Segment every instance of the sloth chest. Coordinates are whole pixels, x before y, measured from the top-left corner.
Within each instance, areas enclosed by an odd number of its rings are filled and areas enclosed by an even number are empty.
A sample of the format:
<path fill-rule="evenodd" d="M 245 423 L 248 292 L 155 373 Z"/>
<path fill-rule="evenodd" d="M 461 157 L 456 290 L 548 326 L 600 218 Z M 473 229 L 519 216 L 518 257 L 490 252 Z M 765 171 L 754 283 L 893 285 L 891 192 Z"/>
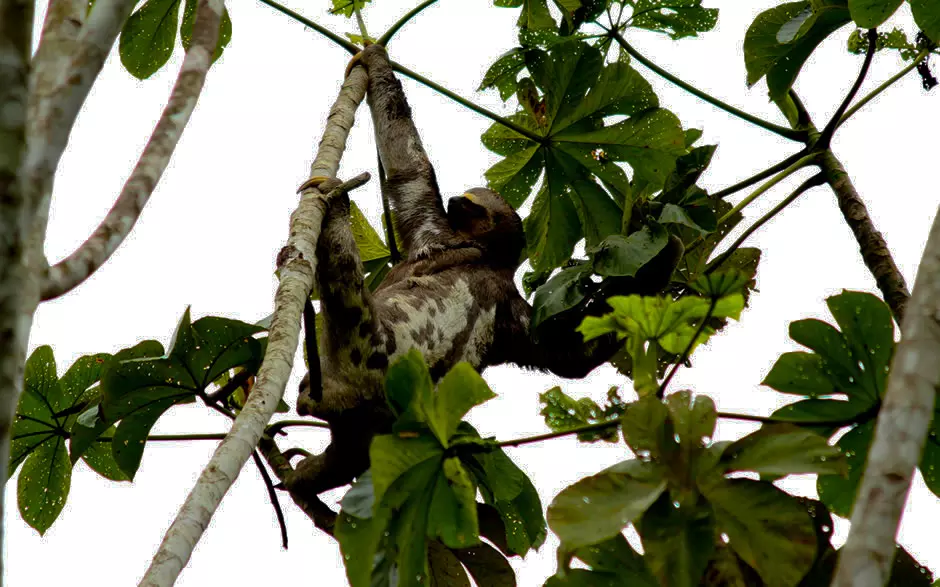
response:
<path fill-rule="evenodd" d="M 471 283 L 464 279 L 446 280 L 429 276 L 409 280 L 408 286 L 392 293 L 380 301 L 388 358 L 393 361 L 414 348 L 421 352 L 435 377 L 441 375 L 460 361 L 467 361 L 476 368 L 484 367 L 487 353 L 494 340 L 496 307 L 475 295 Z"/>

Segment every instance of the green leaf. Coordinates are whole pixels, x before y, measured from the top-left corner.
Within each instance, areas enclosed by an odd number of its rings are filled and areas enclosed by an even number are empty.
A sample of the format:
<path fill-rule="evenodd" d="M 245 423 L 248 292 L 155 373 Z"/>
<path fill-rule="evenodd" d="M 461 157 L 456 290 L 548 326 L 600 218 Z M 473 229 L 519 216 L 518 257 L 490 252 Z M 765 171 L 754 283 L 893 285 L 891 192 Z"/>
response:
<path fill-rule="evenodd" d="M 915 23 L 934 43 L 940 43 L 940 6 L 933 0 L 909 0 Z"/>
<path fill-rule="evenodd" d="M 381 501 L 386 491 L 392 484 L 409 470 L 424 462 L 431 460 L 439 461 L 443 459 L 444 452 L 443 448 L 435 438 L 427 434 L 423 434 L 413 438 L 401 438 L 391 435 L 382 435 L 374 437 L 370 449 L 370 457 L 372 476 L 376 501 Z"/>
<path fill-rule="evenodd" d="M 408 430 L 423 430 L 428 422 L 427 410 L 431 408 L 434 386 L 427 366 L 421 353 L 416 349 L 412 349 L 391 364 L 386 374 L 386 392 L 388 401 L 394 413 L 398 418 L 393 429 L 396 433 Z"/>
<path fill-rule="evenodd" d="M 855 401 L 848 401 L 832 399 L 808 399 L 784 406 L 775 411 L 771 416 L 776 420 L 784 420 L 790 422 L 804 424 L 827 423 L 839 420 L 843 424 L 832 426 L 836 428 L 847 426 L 858 420 L 869 408 L 867 404 Z"/>
<path fill-rule="evenodd" d="M 626 237 L 619 235 L 612 235 L 599 244 L 593 256 L 593 267 L 595 272 L 603 277 L 618 276 L 635 276 L 638 270 L 651 261 L 659 252 L 663 250 L 668 242 L 668 233 L 658 225 L 654 225 L 641 229 Z"/>
<path fill-rule="evenodd" d="M 762 383 L 780 392 L 806 396 L 810 398 L 815 398 L 836 393 L 836 389 L 828 377 L 823 367 L 822 359 L 819 354 L 802 352 L 788 352 L 780 356 Z"/>
<path fill-rule="evenodd" d="M 451 551 L 463 564 L 478 586 L 497 587 L 516 587 L 516 579 L 514 571 L 508 560 L 495 549 L 487 544 L 483 543 L 469 548 L 464 548 Z M 452 583 L 443 583 L 439 587 L 449 587 Z"/>
<path fill-rule="evenodd" d="M 181 41 L 184 49 L 188 51 L 191 45 L 193 28 L 196 14 L 197 0 L 186 0 L 184 5 L 183 18 L 180 30 Z M 218 60 L 231 40 L 232 34 L 232 23 L 227 8 L 224 8 L 221 19 L 219 35 L 216 48 L 211 59 L 213 63 Z"/>
<path fill-rule="evenodd" d="M 377 261 L 381 264 L 387 263 L 390 258 L 390 252 L 377 232 L 369 223 L 354 201 L 350 201 L 350 223 L 354 239 L 358 248 L 361 260 L 364 264 Z"/>
<path fill-rule="evenodd" d="M 133 479 L 139 467 L 150 430 L 159 418 L 179 401 L 171 397 L 147 403 L 123 417 L 116 430 L 110 447 L 114 458 L 121 469 L 129 478 Z"/>
<path fill-rule="evenodd" d="M 782 100 L 794 82 L 804 64 L 817 46 L 831 34 L 851 21 L 849 11 L 845 5 L 838 2 L 821 1 L 817 2 L 802 1 L 782 4 L 759 14 L 746 33 L 744 43 L 744 55 L 748 76 L 748 86 L 753 85 L 766 76 L 771 97 L 775 100 Z"/>
<path fill-rule="evenodd" d="M 666 404 L 675 434 L 679 437 L 680 444 L 690 447 L 695 446 L 704 446 L 713 437 L 717 419 L 717 412 L 713 400 L 707 396 L 701 395 L 693 397 L 690 391 L 681 391 L 672 394 L 666 398 Z"/>
<path fill-rule="evenodd" d="M 631 21 L 631 26 L 667 34 L 673 39 L 698 36 L 698 33 L 712 30 L 717 23 L 718 9 L 710 9 L 701 7 L 701 0 L 636 0 L 633 12 L 635 16 Z"/>
<path fill-rule="evenodd" d="M 804 506 L 794 498 L 769 483 L 740 479 L 724 479 L 702 487 L 703 494 L 713 508 L 719 530 L 728 536 L 730 545 L 745 562 L 757 571 L 766 584 L 780 587 L 797 585 L 813 564 L 817 551 L 817 539 L 814 526 Z"/>
<path fill-rule="evenodd" d="M 433 540 L 428 542 L 428 562 L 430 579 L 429 584 L 436 587 L 472 587 L 466 572 L 462 566 L 454 551 L 450 550 L 439 542 Z"/>
<path fill-rule="evenodd" d="M 119 50 L 122 64 L 135 77 L 142 80 L 148 78 L 165 65 L 171 56 L 175 43 L 179 17 L 180 0 L 149 0 L 132 14 L 125 24 L 120 35 Z"/>
<path fill-rule="evenodd" d="M 575 245 L 582 236 L 578 222 L 577 212 L 569 197 L 564 194 L 552 196 L 548 188 L 544 186 L 536 197 L 530 213 L 524 220 L 525 233 L 529 251 L 530 262 L 535 270 L 548 270 L 559 266 L 571 257 Z"/>
<path fill-rule="evenodd" d="M 528 198 L 535 183 L 541 174 L 544 163 L 538 146 L 530 146 L 521 151 L 509 155 L 486 171 L 485 175 L 490 188 L 498 192 L 512 207 L 517 208 Z"/>
<path fill-rule="evenodd" d="M 926 485 L 934 494 L 940 496 L 940 443 L 937 436 L 933 431 L 928 437 L 925 446 L 921 461 L 919 466 Z M 935 426 L 937 425 L 935 416 Z"/>
<path fill-rule="evenodd" d="M 934 577 L 933 573 L 924 565 L 920 564 L 905 548 L 898 546 L 896 552 L 889 580 L 888 587 L 930 587 Z"/>
<path fill-rule="evenodd" d="M 561 270 L 536 290 L 533 302 L 531 325 L 534 333 L 538 327 L 552 317 L 561 314 L 578 306 L 593 291 L 594 287 L 589 278 L 590 272 L 580 265 Z"/>
<path fill-rule="evenodd" d="M 458 425 L 470 409 L 496 397 L 483 379 L 469 363 L 461 362 L 456 365 L 440 380 L 437 392 L 434 396 L 434 409 L 430 424 L 441 443 L 446 447 L 450 438 L 456 433 Z"/>
<path fill-rule="evenodd" d="M 330 11 L 332 14 L 336 14 L 351 18 L 357 10 L 360 11 L 364 9 L 366 4 L 373 0 L 332 0 L 332 7 Z"/>
<path fill-rule="evenodd" d="M 647 565 L 660 584 L 672 587 L 694 587 L 698 585 L 715 548 L 716 536 L 715 519 L 711 512 L 706 509 L 695 508 L 690 510 L 675 507 L 668 495 L 663 494 L 643 516 L 637 528 L 641 537 Z"/>
<path fill-rule="evenodd" d="M 848 518 L 855 500 L 859 483 L 861 479 L 874 431 L 874 420 L 855 427 L 839 439 L 837 445 L 845 456 L 848 469 L 848 476 L 832 475 L 820 476 L 817 480 L 817 490 L 820 499 L 834 514 Z"/>
<path fill-rule="evenodd" d="M 611 399 L 618 403 L 611 402 L 605 410 L 589 398 L 582 398 L 575 400 L 563 392 L 557 386 L 539 395 L 539 399 L 543 407 L 540 413 L 545 419 L 547 425 L 554 431 L 562 431 L 603 421 L 610 421 L 618 415 L 621 407 L 619 398 L 616 394 L 616 388 L 612 388 L 614 394 Z M 618 430 L 614 425 L 607 430 L 601 430 L 590 432 L 583 432 L 578 434 L 578 439 L 583 442 L 593 442 L 599 440 L 605 440 L 609 442 L 617 442 L 618 436 Z"/>
<path fill-rule="evenodd" d="M 518 75 L 525 67 L 524 48 L 518 47 L 510 50 L 503 54 L 492 64 L 485 74 L 479 86 L 478 91 L 494 88 L 498 90 L 501 98 L 505 101 L 516 93 Z"/>
<path fill-rule="evenodd" d="M 622 420 L 622 429 L 625 442 L 638 455 L 647 454 L 654 460 L 660 460 L 667 453 L 675 450 L 676 440 L 671 436 L 665 434 L 665 425 L 669 416 L 668 408 L 657 398 L 649 396 L 627 405 Z"/>
<path fill-rule="evenodd" d="M 858 26 L 866 29 L 870 29 L 878 27 L 891 17 L 904 1 L 902 0 L 848 0 L 848 5 L 852 19 Z"/>
<path fill-rule="evenodd" d="M 427 537 L 437 539 L 450 548 L 462 548 L 474 545 L 479 543 L 479 530 L 475 502 L 476 488 L 465 468 L 461 464 L 459 459 L 452 457 L 443 459 L 442 474 L 438 475 L 432 494 L 427 525 Z"/>
<path fill-rule="evenodd" d="M 63 437 L 57 437 L 42 444 L 27 457 L 19 476 L 17 486 L 17 500 L 20 513 L 24 521 L 42 535 L 49 529 L 63 509 L 69 492 L 72 468 Z"/>
<path fill-rule="evenodd" d="M 886 390 L 886 381 L 894 351 L 894 325 L 891 311 L 887 305 L 877 297 L 869 293 L 844 290 L 841 294 L 827 298 L 827 304 L 851 349 L 857 368 L 862 370 L 861 379 L 867 379 L 871 388 L 876 389 L 879 397 L 883 397 Z"/>
<path fill-rule="evenodd" d="M 538 548 L 546 540 L 547 528 L 540 499 L 534 486 L 521 470 L 517 469 L 521 479 L 522 488 L 513 499 L 501 499 L 497 497 L 509 489 L 499 487 L 506 482 L 486 473 L 481 475 L 479 469 L 485 468 L 481 465 L 470 469 L 474 475 L 485 503 L 495 508 L 503 525 L 498 531 L 505 536 L 505 544 L 499 547 L 508 554 L 525 555 L 529 550 Z M 487 472 L 496 470 L 486 467 Z M 473 465 L 469 461 L 466 465 Z"/>
<path fill-rule="evenodd" d="M 604 472 L 585 478 L 566 488 L 556 496 L 548 510 L 548 524 L 559 537 L 566 548 L 572 549 L 601 542 L 617 535 L 629 524 L 638 518 L 659 498 L 666 486 L 666 480 L 655 474 L 651 464 L 631 460 L 635 474 Z"/>
<path fill-rule="evenodd" d="M 723 451 L 721 462 L 726 471 L 752 471 L 760 474 L 775 475 L 804 474 L 814 473 L 819 474 L 845 475 L 847 471 L 846 459 L 840 453 L 839 449 L 828 444 L 825 438 L 804 428 L 789 424 L 764 425 L 760 429 L 734 442 Z"/>
<path fill-rule="evenodd" d="M 93 442 L 80 458 L 93 470 L 103 477 L 112 481 L 130 481 L 131 477 L 126 474 L 120 467 L 112 453 L 111 442 Z M 113 436 L 113 432 L 105 435 L 107 436 Z"/>

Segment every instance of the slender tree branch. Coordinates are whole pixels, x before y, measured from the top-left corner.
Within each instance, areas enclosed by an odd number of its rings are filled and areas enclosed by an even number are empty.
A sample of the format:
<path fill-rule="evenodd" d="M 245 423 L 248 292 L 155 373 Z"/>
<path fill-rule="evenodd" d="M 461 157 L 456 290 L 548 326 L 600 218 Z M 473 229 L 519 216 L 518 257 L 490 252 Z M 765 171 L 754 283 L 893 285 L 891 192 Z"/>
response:
<path fill-rule="evenodd" d="M 763 424 L 795 424 L 819 427 L 842 427 L 851 425 L 857 423 L 859 417 L 853 418 L 847 418 L 835 420 L 806 422 L 792 420 L 785 418 L 780 418 L 725 412 L 717 412 L 719 418 L 762 423 Z"/>
<path fill-rule="evenodd" d="M 181 434 L 149 435 L 146 442 L 171 442 L 194 441 L 200 441 L 204 440 L 211 441 L 221 441 L 226 437 L 226 433 L 195 433 L 193 434 Z M 112 442 L 112 437 L 100 437 L 95 441 L 102 442 Z"/>
<path fill-rule="evenodd" d="M 284 420 L 273 423 L 266 427 L 266 432 L 272 436 L 281 433 L 285 428 L 292 427 L 308 427 L 328 429 L 329 425 L 325 422 L 313 420 Z"/>
<path fill-rule="evenodd" d="M 415 17 L 427 8 L 436 3 L 439 0 L 426 0 L 407 13 L 394 24 L 378 39 L 377 44 L 387 46 L 390 41 L 399 30 L 412 19 Z"/>
<path fill-rule="evenodd" d="M 705 270 L 705 274 L 709 274 L 716 270 L 723 263 L 742 245 L 744 241 L 748 238 L 762 226 L 774 217 L 804 193 L 814 187 L 821 185 L 825 183 L 825 179 L 823 173 L 817 173 L 803 183 L 786 198 L 759 219 L 752 225 L 724 252 L 711 262 Z"/>
<path fill-rule="evenodd" d="M 845 220 L 859 245 L 863 261 L 876 280 L 877 285 L 899 324 L 902 322 L 905 306 L 910 296 L 903 276 L 895 263 L 891 253 L 882 235 L 876 228 L 861 197 L 856 190 L 850 178 L 840 162 L 829 149 L 820 154 L 819 165 L 825 176 L 826 182 L 835 193 L 839 207 Z"/>
<path fill-rule="evenodd" d="M 264 435 L 264 431 L 283 395 L 298 344 L 302 310 L 314 284 L 317 242 L 330 199 L 365 182 L 369 174 L 363 174 L 323 195 L 315 185 L 304 190 L 298 207 L 292 215 L 288 242 L 278 256 L 277 263 L 280 278 L 265 356 L 252 391 L 225 440 L 221 442 L 176 516 L 141 583 L 145 587 L 168 587 L 172 585 L 187 562 L 221 500 Z M 354 68 L 346 80 L 332 109 L 315 159 L 311 167 L 311 176 L 335 177 L 355 113 L 366 92 L 367 75 L 363 68 Z M 271 465 L 280 479 L 278 467 Z M 207 1 L 200 0 L 200 8 Z"/>
<path fill-rule="evenodd" d="M 745 198 L 719 219 L 718 224 L 722 224 L 742 210 L 760 196 L 794 173 L 813 162 L 816 158 L 816 154 L 810 154 L 802 157 L 794 163 L 765 183 L 752 193 Z"/>
<path fill-rule="evenodd" d="M 914 470 L 919 464 L 934 413 L 936 391 L 940 386 L 940 213 L 935 218 L 920 265 L 909 308 L 902 322 L 902 337 L 893 358 L 884 402 L 878 415 L 874 436 L 852 513 L 850 531 L 845 545 L 840 551 L 833 587 L 881 587 L 888 582 L 895 553 L 895 541 L 902 511 L 909 492 Z"/>
<path fill-rule="evenodd" d="M 877 30 L 873 28 L 867 31 L 868 46 L 863 64 L 855 81 L 843 100 L 830 120 L 824 128 L 814 146 L 823 149 L 828 149 L 835 131 L 841 122 L 844 114 L 857 94 L 868 73 L 876 50 L 877 40 L 878 39 Z"/>
<path fill-rule="evenodd" d="M 806 140 L 807 134 L 803 131 L 792 129 L 766 121 L 728 104 L 691 85 L 658 66 L 636 50 L 633 46 L 629 44 L 617 30 L 609 28 L 608 33 L 632 57 L 654 72 L 675 85 L 708 103 L 724 111 L 759 127 L 791 140 L 802 142 Z"/>
<path fill-rule="evenodd" d="M 369 36 L 368 34 L 366 25 L 361 13 L 361 10 L 358 5 L 354 4 L 354 13 L 357 21 L 358 27 L 364 43 L 368 40 Z"/>
<path fill-rule="evenodd" d="M 807 155 L 806 149 L 794 154 L 766 169 L 752 176 L 733 185 L 712 194 L 712 198 L 721 199 L 738 192 L 764 180 L 781 171 L 789 167 Z"/>
<path fill-rule="evenodd" d="M 917 67 L 917 65 L 929 56 L 930 52 L 929 48 L 922 49 L 911 63 L 902 69 L 896 74 L 881 84 L 868 94 L 859 100 L 856 104 L 846 111 L 839 121 L 837 127 L 843 124 L 871 101 Z"/>
<path fill-rule="evenodd" d="M 310 498 L 298 492 L 289 492 L 293 501 L 313 522 L 317 528 L 332 536 L 337 514 L 316 497 Z M 294 471 L 285 453 L 281 453 L 273 439 L 269 437 L 262 437 L 259 444 L 259 448 L 277 478 L 281 481 L 280 486 L 285 486 L 284 482 Z"/>
<path fill-rule="evenodd" d="M 659 386 L 655 394 L 658 399 L 662 399 L 669 384 L 675 375 L 680 366 L 684 364 L 689 358 L 698 338 L 704 331 L 707 326 L 707 322 L 711 318 L 718 301 L 718 297 L 712 297 L 707 311 L 697 328 L 695 333 L 679 357 L 672 366 L 669 372 Z"/>
<path fill-rule="evenodd" d="M 258 470 L 267 491 L 269 499 L 275 512 L 276 517 L 280 529 L 282 542 L 282 548 L 288 550 L 288 537 L 286 523 L 282 509 L 270 475 L 266 469 L 258 450 L 252 451 L 252 458 Z"/>
<path fill-rule="evenodd" d="M 203 21 L 198 30 L 194 30 L 192 44 L 187 52 L 168 103 L 133 171 L 112 208 L 90 237 L 76 250 L 63 260 L 50 267 L 43 285 L 42 300 L 49 300 L 66 293 L 86 280 L 113 254 L 131 231 L 166 167 L 200 96 L 216 45 L 219 31 L 218 21 Z M 113 10 L 101 18 L 107 18 L 110 26 L 134 4 L 125 2 L 120 5 L 112 4 Z M 96 47 L 95 58 L 101 57 L 100 47 Z M 96 61 L 96 75 L 101 63 Z M 111 32 L 119 31 L 119 24 Z"/>

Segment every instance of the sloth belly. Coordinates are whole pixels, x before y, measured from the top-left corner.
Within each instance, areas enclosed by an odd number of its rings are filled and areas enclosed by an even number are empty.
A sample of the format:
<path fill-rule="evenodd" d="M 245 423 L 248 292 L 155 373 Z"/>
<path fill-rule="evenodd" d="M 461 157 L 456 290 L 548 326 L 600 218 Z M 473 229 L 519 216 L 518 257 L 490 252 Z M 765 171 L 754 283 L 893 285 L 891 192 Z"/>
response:
<path fill-rule="evenodd" d="M 376 299 L 378 314 L 381 318 L 388 359 L 392 362 L 414 348 L 420 351 L 431 370 L 432 377 L 436 379 L 460 361 L 466 361 L 478 369 L 485 365 L 486 356 L 493 343 L 496 311 L 495 304 L 482 305 L 474 294 L 472 285 L 469 280 L 440 275 L 433 275 L 408 279 L 402 286 L 383 291 Z"/>

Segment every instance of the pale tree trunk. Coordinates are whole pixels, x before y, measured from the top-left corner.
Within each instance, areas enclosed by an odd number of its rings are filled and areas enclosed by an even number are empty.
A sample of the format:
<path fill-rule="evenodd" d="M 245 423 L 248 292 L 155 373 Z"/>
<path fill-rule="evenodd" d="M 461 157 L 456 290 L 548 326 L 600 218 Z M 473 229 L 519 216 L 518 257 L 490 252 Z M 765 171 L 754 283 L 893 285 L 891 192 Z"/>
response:
<path fill-rule="evenodd" d="M 895 542 L 901 514 L 907 498 L 914 471 L 920 461 L 934 412 L 937 390 L 940 385 L 940 213 L 931 230 L 918 272 L 911 298 L 907 305 L 901 330 L 902 336 L 892 363 L 885 399 L 878 416 L 874 437 L 852 514 L 849 538 L 841 550 L 833 587 L 881 587 L 888 582 L 896 550 Z"/>
<path fill-rule="evenodd" d="M 167 532 L 149 568 L 140 583 L 142 587 L 168 587 L 174 584 L 208 525 L 219 504 L 256 447 L 284 392 L 298 345 L 302 312 L 314 284 L 316 245 L 329 200 L 314 187 L 306 190 L 291 218 L 288 243 L 278 256 L 279 284 L 275 297 L 275 307 L 264 360 L 244 408 L 204 469 Z M 314 176 L 335 176 L 356 111 L 366 92 L 367 76 L 363 68 L 356 67 L 346 80 L 332 109 L 311 171 Z M 360 185 L 369 178 L 365 174 L 330 192 L 332 196 Z"/>
<path fill-rule="evenodd" d="M 28 258 L 33 202 L 28 200 L 17 180 L 26 145 L 27 79 L 34 5 L 28 0 L 0 0 L 0 554 L 3 550 L 2 522 L 5 516 L 3 497 L 8 471 L 11 426 L 22 385 L 27 341 L 33 313 L 38 301 L 38 288 L 35 281 L 31 284 Z M 0 583 L 3 576 L 3 559 L 0 555 Z"/>

